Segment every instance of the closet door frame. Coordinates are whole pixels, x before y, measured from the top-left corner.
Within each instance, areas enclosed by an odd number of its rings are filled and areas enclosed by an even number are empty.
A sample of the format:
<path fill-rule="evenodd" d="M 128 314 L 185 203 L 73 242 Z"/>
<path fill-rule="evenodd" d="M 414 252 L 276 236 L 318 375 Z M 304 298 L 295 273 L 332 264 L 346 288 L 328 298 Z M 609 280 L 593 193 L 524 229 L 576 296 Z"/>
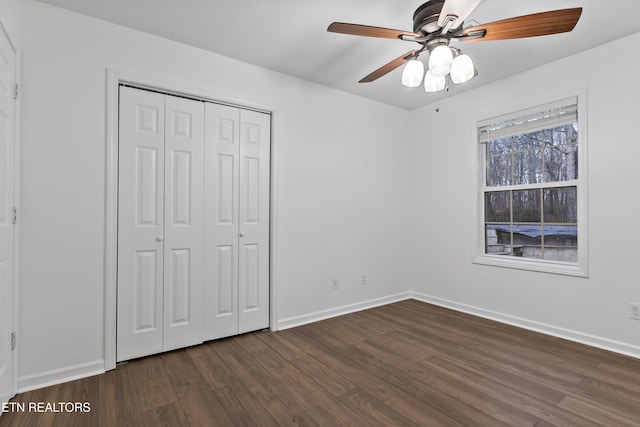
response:
<path fill-rule="evenodd" d="M 277 295 L 278 226 L 277 221 L 278 202 L 277 169 L 277 146 L 275 138 L 276 109 L 271 106 L 223 96 L 206 89 L 195 88 L 187 83 L 168 82 L 155 77 L 136 74 L 114 69 L 106 69 L 106 153 L 105 176 L 106 180 L 105 193 L 105 226 L 104 297 L 105 304 L 104 321 L 104 371 L 114 369 L 116 365 L 117 275 L 118 165 L 118 132 L 119 86 L 123 84 L 142 89 L 151 90 L 170 95 L 180 96 L 210 102 L 228 105 L 244 109 L 271 114 L 270 199 L 270 215 L 269 304 L 270 308 L 269 322 L 271 330 L 278 330 Z"/>

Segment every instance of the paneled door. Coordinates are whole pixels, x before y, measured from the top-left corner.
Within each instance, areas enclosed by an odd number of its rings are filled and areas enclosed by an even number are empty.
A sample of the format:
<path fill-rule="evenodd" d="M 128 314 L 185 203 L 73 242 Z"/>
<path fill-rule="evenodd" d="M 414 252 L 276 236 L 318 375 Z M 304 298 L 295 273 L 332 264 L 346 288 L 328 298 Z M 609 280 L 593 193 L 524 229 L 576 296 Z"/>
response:
<path fill-rule="evenodd" d="M 206 308 L 204 314 L 204 340 L 214 339 L 265 328 L 269 326 L 269 251 L 270 149 L 270 114 L 208 103 L 205 107 L 205 237 L 204 303 Z"/>
<path fill-rule="evenodd" d="M 202 342 L 203 171 L 204 115 L 204 103 L 197 101 L 126 87 L 120 87 L 119 139 L 118 251 L 117 334 L 116 360 L 120 361 L 195 344 Z"/>
<path fill-rule="evenodd" d="M 248 110 L 240 110 L 240 156 L 239 179 L 240 183 L 239 200 L 239 277 L 239 334 L 269 327 L 269 292 L 270 218 L 270 115 Z"/>
<path fill-rule="evenodd" d="M 14 275 L 15 251 L 14 244 L 15 222 L 15 105 L 15 52 L 4 31 L 0 30 L 0 404 L 7 401 L 15 395 L 15 365 L 14 346 L 15 342 L 14 329 L 14 302 L 15 284 Z"/>

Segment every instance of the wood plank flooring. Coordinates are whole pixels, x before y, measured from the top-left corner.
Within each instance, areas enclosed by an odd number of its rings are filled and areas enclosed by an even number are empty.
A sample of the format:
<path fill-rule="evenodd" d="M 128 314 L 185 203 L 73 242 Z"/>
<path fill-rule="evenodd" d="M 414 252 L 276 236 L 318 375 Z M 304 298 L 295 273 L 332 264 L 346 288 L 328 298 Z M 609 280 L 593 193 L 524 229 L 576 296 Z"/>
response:
<path fill-rule="evenodd" d="M 600 350 L 412 300 L 408 300 L 279 332 L 264 331 L 211 342 L 190 348 L 132 361 L 105 374 L 21 394 L 11 402 L 90 402 L 89 413 L 56 413 L 10 412 L 0 416 L 0 426 L 293 426 L 526 426 L 640 426 L 640 360 Z"/>

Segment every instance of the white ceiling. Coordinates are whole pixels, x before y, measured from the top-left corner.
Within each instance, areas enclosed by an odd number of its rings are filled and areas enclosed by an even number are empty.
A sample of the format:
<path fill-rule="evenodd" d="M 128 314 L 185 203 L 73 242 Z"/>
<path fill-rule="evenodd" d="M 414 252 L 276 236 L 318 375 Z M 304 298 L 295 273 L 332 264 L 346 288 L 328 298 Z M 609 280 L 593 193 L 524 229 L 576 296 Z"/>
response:
<path fill-rule="evenodd" d="M 484 0 L 467 20 L 484 23 L 526 14 L 572 7 L 583 7 L 583 13 L 575 29 L 570 33 L 526 39 L 477 43 L 452 43 L 473 57 L 479 76 L 464 85 L 453 85 L 448 93 L 427 94 L 420 88 L 408 89 L 400 84 L 401 67 L 374 82 L 359 84 L 358 80 L 384 64 L 419 45 L 410 42 L 328 33 L 325 28 L 333 21 L 357 23 L 412 31 L 413 12 L 423 0 L 204 0 L 39 0 L 46 3 L 194 46 L 245 62 L 399 107 L 412 109 L 598 45 L 640 31 L 640 3 L 636 0 L 538 0 L 529 2 L 508 0 Z"/>

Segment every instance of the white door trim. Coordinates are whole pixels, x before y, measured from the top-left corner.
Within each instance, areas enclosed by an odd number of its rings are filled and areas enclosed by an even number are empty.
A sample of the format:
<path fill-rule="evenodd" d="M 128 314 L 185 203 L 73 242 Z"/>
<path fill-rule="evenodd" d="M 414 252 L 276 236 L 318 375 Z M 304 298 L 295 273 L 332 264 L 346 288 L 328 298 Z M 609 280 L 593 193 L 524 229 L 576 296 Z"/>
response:
<path fill-rule="evenodd" d="M 14 227 L 14 280 L 13 284 L 14 288 L 13 326 L 18 336 L 18 341 L 20 337 L 19 330 L 19 303 L 20 263 L 19 259 L 20 251 L 20 236 L 21 224 L 20 217 L 21 213 L 20 192 L 20 180 L 21 172 L 20 163 L 21 119 L 21 94 L 22 88 L 20 78 L 20 74 L 21 54 L 20 50 L 16 50 L 15 65 L 15 81 L 19 89 L 19 94 L 15 101 L 14 134 L 14 194 L 14 204 L 17 210 L 17 214 L 16 223 Z M 20 347 L 18 342 L 14 351 L 14 362 L 13 389 L 14 393 L 18 393 L 18 368 L 20 352 Z M 7 34 L 8 41 L 13 45 Z M 1 31 L 6 32 L 3 26 Z"/>
<path fill-rule="evenodd" d="M 20 186 L 19 178 L 20 174 L 20 62 L 20 52 L 15 46 L 2 22 L 0 22 L 0 31 L 9 48 L 13 53 L 13 68 L 10 83 L 15 84 L 18 91 L 13 101 L 13 121 L 10 135 L 12 139 L 7 142 L 12 145 L 12 158 L 7 160 L 13 163 L 12 170 L 11 187 L 7 190 L 12 193 L 12 207 L 17 209 L 16 221 L 13 225 L 12 236 L 12 261 L 10 282 L 11 310 L 10 328 L 13 332 L 18 333 L 18 314 L 19 302 L 18 298 L 19 266 L 20 196 L 19 190 Z M 12 351 L 10 366 L 11 372 L 9 398 L 14 397 L 18 389 L 18 362 L 19 350 L 17 345 Z M 8 342 L 9 337 L 3 335 L 2 339 Z M 14 88 L 10 87 L 6 89 L 13 92 Z"/>
<path fill-rule="evenodd" d="M 172 95 L 184 96 L 205 101 L 226 104 L 246 109 L 254 110 L 271 114 L 271 153 L 270 260 L 270 328 L 275 329 L 278 323 L 277 280 L 276 261 L 278 257 L 278 225 L 276 220 L 278 207 L 277 164 L 277 145 L 274 135 L 276 108 L 243 100 L 221 96 L 208 90 L 172 82 L 168 82 L 152 77 L 139 75 L 113 69 L 106 69 L 106 115 L 105 214 L 104 297 L 105 301 L 104 324 L 104 351 L 105 371 L 114 369 L 116 365 L 117 255 L 117 225 L 118 177 L 118 111 L 119 105 L 118 88 L 120 84 L 127 84 L 140 88 L 153 90 Z"/>

